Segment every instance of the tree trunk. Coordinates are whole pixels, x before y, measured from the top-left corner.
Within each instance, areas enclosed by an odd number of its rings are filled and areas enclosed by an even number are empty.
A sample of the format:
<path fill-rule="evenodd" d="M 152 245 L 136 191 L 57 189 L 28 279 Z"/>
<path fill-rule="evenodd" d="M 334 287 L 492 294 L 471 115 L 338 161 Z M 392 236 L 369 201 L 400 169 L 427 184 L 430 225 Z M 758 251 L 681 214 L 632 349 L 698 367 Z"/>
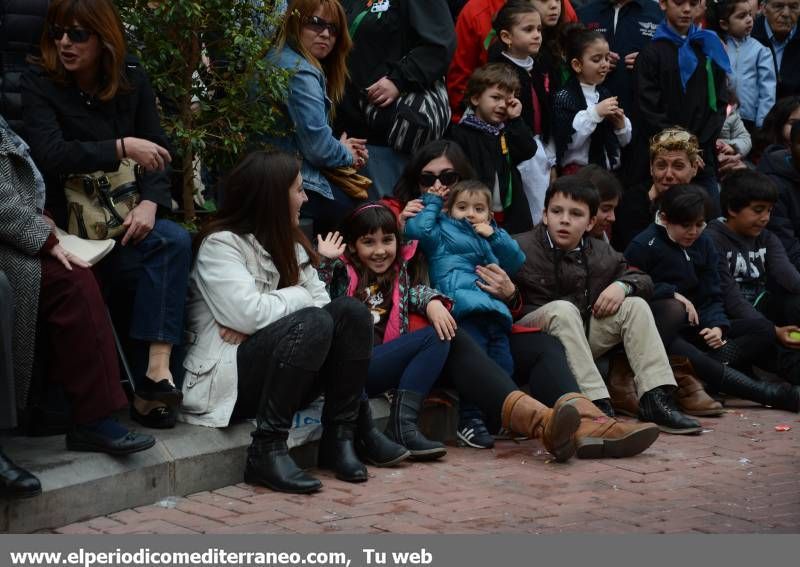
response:
<path fill-rule="evenodd" d="M 182 196 L 185 221 L 191 221 L 195 219 L 194 195 L 194 154 L 191 143 L 187 143 L 184 152 L 184 163 L 182 177 Z"/>

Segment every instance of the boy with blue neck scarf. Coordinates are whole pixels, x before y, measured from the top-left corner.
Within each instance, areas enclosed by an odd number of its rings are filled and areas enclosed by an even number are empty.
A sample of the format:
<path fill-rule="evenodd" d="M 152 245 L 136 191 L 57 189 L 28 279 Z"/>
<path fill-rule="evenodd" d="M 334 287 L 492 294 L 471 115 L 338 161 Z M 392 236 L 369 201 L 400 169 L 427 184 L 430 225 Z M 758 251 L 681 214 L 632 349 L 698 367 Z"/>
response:
<path fill-rule="evenodd" d="M 640 182 L 647 178 L 647 150 L 648 140 L 663 129 L 678 125 L 696 135 L 699 141 L 705 166 L 694 180 L 707 189 L 718 212 L 719 191 L 716 180 L 717 160 L 715 145 L 725 119 L 729 95 L 726 85 L 726 74 L 731 72 L 730 62 L 721 41 L 713 32 L 698 28 L 693 22 L 699 10 L 700 0 L 658 0 L 666 18 L 657 28 L 652 42 L 639 52 L 634 69 L 634 95 L 636 103 L 633 108 L 634 144 L 640 151 L 632 152 L 640 158 L 634 165 Z"/>

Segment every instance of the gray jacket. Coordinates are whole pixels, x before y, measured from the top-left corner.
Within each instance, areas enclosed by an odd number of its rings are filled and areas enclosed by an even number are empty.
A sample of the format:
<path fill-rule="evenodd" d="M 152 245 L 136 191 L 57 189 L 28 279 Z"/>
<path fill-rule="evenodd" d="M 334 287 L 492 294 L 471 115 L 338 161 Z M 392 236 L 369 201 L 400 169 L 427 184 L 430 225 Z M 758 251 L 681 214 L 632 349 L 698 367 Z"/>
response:
<path fill-rule="evenodd" d="M 5 120 L 0 117 L 0 271 L 4 271 L 13 290 L 15 310 L 13 347 L 15 383 L 18 408 L 24 407 L 30 385 L 36 338 L 38 307 L 41 279 L 41 268 L 39 254 L 50 233 L 50 227 L 36 210 L 36 180 L 34 167 L 29 156 L 25 155 L 14 142 L 14 135 Z"/>
<path fill-rule="evenodd" d="M 738 109 L 735 109 L 730 112 L 725 121 L 719 136 L 719 139 L 734 147 L 743 158 L 748 155 L 752 147 L 751 135 L 746 128 L 739 113 Z"/>

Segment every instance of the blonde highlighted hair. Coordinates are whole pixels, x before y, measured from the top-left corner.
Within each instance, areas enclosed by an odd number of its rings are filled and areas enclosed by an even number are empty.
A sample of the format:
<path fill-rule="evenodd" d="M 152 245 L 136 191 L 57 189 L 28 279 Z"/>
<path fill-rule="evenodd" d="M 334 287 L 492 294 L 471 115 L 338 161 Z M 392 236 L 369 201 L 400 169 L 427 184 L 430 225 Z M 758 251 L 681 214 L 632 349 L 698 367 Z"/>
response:
<path fill-rule="evenodd" d="M 352 46 L 352 41 L 349 34 L 347 18 L 344 9 L 338 0 L 291 0 L 287 9 L 282 28 L 277 43 L 277 50 L 287 45 L 302 55 L 306 60 L 325 74 L 327 87 L 327 96 L 336 104 L 342 100 L 348 75 L 347 64 L 347 57 Z M 321 6 L 323 10 L 323 17 L 337 26 L 338 30 L 333 49 L 323 61 L 319 60 L 303 47 L 300 36 L 307 19 L 312 16 Z"/>
<path fill-rule="evenodd" d="M 680 126 L 674 126 L 663 130 L 651 138 L 649 147 L 650 161 L 652 162 L 660 152 L 681 151 L 686 153 L 689 160 L 692 164 L 696 163 L 701 154 L 698 138 L 696 136 Z"/>
<path fill-rule="evenodd" d="M 102 50 L 99 62 L 101 82 L 100 89 L 96 96 L 99 100 L 106 102 L 114 98 L 120 90 L 125 90 L 129 87 L 125 74 L 126 45 L 122 23 L 116 10 L 110 0 L 53 0 L 49 7 L 40 43 L 41 56 L 31 61 L 43 68 L 56 83 L 65 84 L 68 79 L 68 74 L 59 57 L 56 42 L 50 38 L 49 31 L 52 26 L 70 28 L 77 24 L 90 31 L 98 37 Z"/>

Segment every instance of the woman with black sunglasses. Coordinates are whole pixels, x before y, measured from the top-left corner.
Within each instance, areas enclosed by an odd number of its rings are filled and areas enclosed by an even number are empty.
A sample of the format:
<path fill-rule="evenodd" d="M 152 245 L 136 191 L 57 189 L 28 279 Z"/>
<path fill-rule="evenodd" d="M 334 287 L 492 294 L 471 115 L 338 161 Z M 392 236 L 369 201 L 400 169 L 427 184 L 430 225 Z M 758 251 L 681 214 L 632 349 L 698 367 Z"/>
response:
<path fill-rule="evenodd" d="M 447 140 L 439 140 L 428 144 L 414 154 L 394 187 L 394 196 L 383 201 L 394 211 L 402 225 L 423 209 L 421 195 L 434 188 L 440 192 L 460 181 L 475 178 L 475 173 L 464 152 L 457 143 Z M 580 390 L 567 364 L 564 348 L 557 339 L 542 332 L 512 333 L 510 338 L 511 350 L 515 365 L 514 382 L 528 385 L 532 396 L 550 407 L 564 394 Z M 441 374 L 440 385 L 454 387 L 463 395 L 475 397 L 474 389 L 464 390 L 464 384 L 483 384 L 477 389 L 486 388 L 487 392 L 511 382 L 511 378 L 463 331 L 457 330 L 450 346 L 450 354 Z M 498 265 L 478 266 L 475 284 L 491 295 L 507 302 L 512 311 L 521 304 L 520 293 L 507 274 Z M 488 423 L 490 429 L 498 424 Z"/>
<path fill-rule="evenodd" d="M 124 219 L 125 232 L 114 249 L 96 268 L 119 329 L 129 328 L 126 339 L 134 373 L 136 395 L 131 410 L 132 418 L 149 427 L 172 427 L 175 422 L 175 410 L 182 396 L 173 379 L 174 367 L 173 346 L 182 343 L 184 308 L 191 252 L 189 233 L 173 222 L 157 218 L 159 210 L 168 212 L 172 207 L 168 143 L 160 122 L 155 97 L 144 71 L 135 60 L 127 56 L 122 24 L 111 0 L 54 0 L 49 8 L 40 45 L 41 55 L 22 79 L 24 134 L 35 160 L 44 175 L 47 188 L 47 208 L 58 226 L 66 227 L 68 210 L 64 192 L 64 180 L 68 175 L 117 170 L 123 158 L 131 158 L 145 171 L 137 177 L 140 202 Z M 61 339 L 78 343 L 85 338 L 72 336 Z"/>
<path fill-rule="evenodd" d="M 291 75 L 285 99 L 284 113 L 286 121 L 286 135 L 269 140 L 276 147 L 303 156 L 302 173 L 304 186 L 308 193 L 309 201 L 303 210 L 303 216 L 313 220 L 315 232 L 323 234 L 332 231 L 358 202 L 325 176 L 325 171 L 345 167 L 362 168 L 367 163 L 368 155 L 364 139 L 348 137 L 349 132 L 335 138 L 329 122 L 343 96 L 347 73 L 346 60 L 351 44 L 342 7 L 337 0 L 292 0 L 289 4 L 275 51 L 271 55 L 277 65 L 289 71 Z"/>

